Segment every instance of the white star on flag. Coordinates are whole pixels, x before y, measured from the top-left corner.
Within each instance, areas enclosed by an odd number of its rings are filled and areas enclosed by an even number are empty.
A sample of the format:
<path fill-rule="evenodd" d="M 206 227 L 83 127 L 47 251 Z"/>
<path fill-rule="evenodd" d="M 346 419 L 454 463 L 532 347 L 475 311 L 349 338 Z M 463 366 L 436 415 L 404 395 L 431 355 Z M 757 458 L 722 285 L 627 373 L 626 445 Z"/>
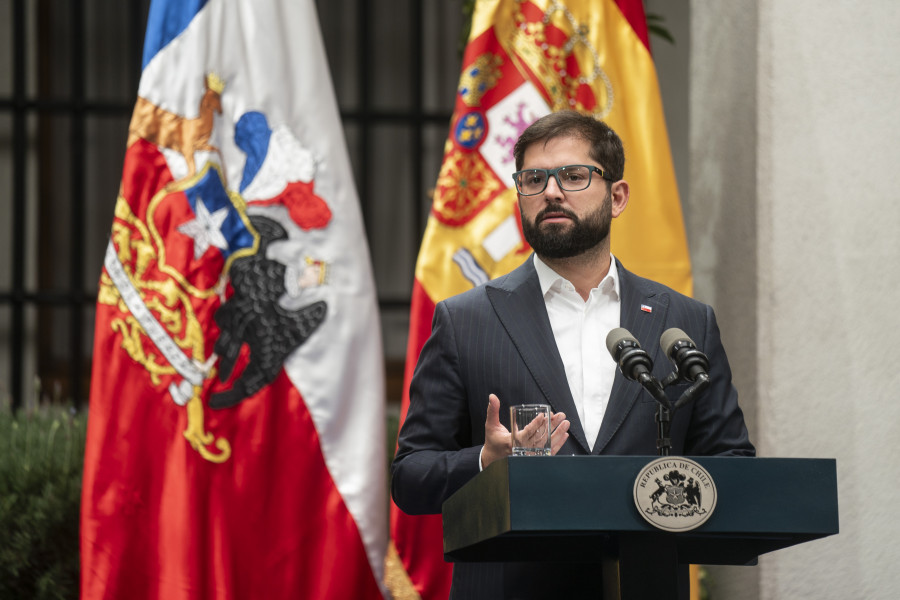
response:
<path fill-rule="evenodd" d="M 199 260 L 211 245 L 226 251 L 228 247 L 228 243 L 221 230 L 222 225 L 228 215 L 228 208 L 222 208 L 211 213 L 199 197 L 196 206 L 196 218 L 177 226 L 178 231 L 194 239 L 194 260 Z"/>

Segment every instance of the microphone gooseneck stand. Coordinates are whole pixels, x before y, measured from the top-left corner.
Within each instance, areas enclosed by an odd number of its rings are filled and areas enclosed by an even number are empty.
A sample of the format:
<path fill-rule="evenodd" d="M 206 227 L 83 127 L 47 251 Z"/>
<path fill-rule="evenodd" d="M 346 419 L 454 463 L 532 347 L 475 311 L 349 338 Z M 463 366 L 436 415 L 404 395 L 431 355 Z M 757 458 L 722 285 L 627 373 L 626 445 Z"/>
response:
<path fill-rule="evenodd" d="M 643 373 L 638 376 L 637 380 L 651 395 L 657 401 L 658 407 L 655 418 L 658 433 L 656 445 L 658 456 L 668 456 L 671 448 L 671 439 L 669 434 L 671 423 L 671 417 L 674 410 L 664 391 L 665 384 L 659 381 L 649 373 Z M 665 379 L 668 381 L 671 379 L 671 375 Z"/>
<path fill-rule="evenodd" d="M 669 456 L 672 444 L 670 434 L 671 422 L 676 410 L 691 401 L 710 384 L 708 358 L 697 349 L 693 341 L 680 329 L 672 328 L 664 332 L 660 341 L 666 355 L 675 365 L 675 370 L 667 376 L 661 382 L 652 375 L 653 361 L 647 352 L 641 346 L 639 341 L 625 328 L 617 328 L 610 331 L 605 339 L 607 349 L 626 379 L 638 382 L 658 402 L 658 410 L 655 417 L 658 432 L 657 445 L 658 456 Z M 682 380 L 693 383 L 672 405 L 665 393 L 665 387 Z"/>
<path fill-rule="evenodd" d="M 665 395 L 664 389 L 670 385 L 682 379 L 678 372 L 674 371 L 661 382 L 647 372 L 638 377 L 639 383 L 657 400 L 658 408 L 655 417 L 658 432 L 657 443 L 656 442 L 658 456 L 669 456 L 671 449 L 671 440 L 670 436 L 671 420 L 676 410 L 688 403 L 708 387 L 710 381 L 707 373 L 700 373 L 695 376 L 693 383 L 688 389 L 683 392 L 673 406 Z"/>

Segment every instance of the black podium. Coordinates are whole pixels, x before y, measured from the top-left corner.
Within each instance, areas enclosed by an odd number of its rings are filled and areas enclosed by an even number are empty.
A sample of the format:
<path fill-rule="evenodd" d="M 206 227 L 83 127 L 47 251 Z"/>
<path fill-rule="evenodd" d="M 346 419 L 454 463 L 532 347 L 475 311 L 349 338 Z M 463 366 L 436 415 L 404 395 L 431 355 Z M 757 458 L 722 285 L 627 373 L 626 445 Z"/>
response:
<path fill-rule="evenodd" d="M 598 598 L 671 598 L 689 564 L 754 565 L 758 555 L 839 532 L 835 459 L 689 457 L 709 473 L 717 488 L 717 503 L 709 519 L 691 531 L 672 533 L 658 529 L 643 519 L 634 502 L 635 481 L 646 465 L 659 457 L 647 456 L 559 456 L 551 457 L 510 457 L 492 464 L 443 504 L 444 554 L 449 562 L 499 562 L 533 561 L 553 547 L 553 560 L 592 560 L 603 569 L 603 589 Z"/>

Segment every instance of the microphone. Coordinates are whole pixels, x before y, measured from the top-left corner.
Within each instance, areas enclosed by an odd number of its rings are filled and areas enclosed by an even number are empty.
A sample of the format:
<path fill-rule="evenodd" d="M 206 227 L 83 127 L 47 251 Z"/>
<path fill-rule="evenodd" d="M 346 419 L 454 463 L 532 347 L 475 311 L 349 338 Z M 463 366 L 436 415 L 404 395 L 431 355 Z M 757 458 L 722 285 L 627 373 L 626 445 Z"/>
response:
<path fill-rule="evenodd" d="M 675 365 L 677 372 L 688 381 L 692 382 L 697 381 L 698 377 L 708 379 L 709 361 L 705 354 L 698 349 L 691 338 L 683 330 L 676 328 L 670 328 L 661 335 L 660 344 L 666 355 Z"/>
<path fill-rule="evenodd" d="M 606 345 L 609 352 L 626 378 L 633 381 L 644 381 L 649 377 L 653 364 L 649 354 L 643 350 L 638 341 L 629 331 L 623 328 L 615 328 L 608 333 L 606 340 Z"/>

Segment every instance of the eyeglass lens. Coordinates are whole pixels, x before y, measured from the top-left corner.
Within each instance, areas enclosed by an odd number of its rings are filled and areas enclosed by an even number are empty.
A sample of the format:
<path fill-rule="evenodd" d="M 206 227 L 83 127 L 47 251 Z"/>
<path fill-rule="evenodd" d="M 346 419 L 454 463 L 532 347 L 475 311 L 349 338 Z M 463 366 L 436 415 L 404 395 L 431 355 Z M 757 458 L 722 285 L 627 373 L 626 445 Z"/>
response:
<path fill-rule="evenodd" d="M 554 174 L 560 187 L 563 191 L 579 191 L 587 188 L 591 180 L 591 171 L 588 167 L 579 165 L 561 167 L 554 169 L 535 169 L 522 172 L 517 179 L 517 186 L 522 194 L 536 194 L 542 192 L 546 187 L 550 175 Z"/>

